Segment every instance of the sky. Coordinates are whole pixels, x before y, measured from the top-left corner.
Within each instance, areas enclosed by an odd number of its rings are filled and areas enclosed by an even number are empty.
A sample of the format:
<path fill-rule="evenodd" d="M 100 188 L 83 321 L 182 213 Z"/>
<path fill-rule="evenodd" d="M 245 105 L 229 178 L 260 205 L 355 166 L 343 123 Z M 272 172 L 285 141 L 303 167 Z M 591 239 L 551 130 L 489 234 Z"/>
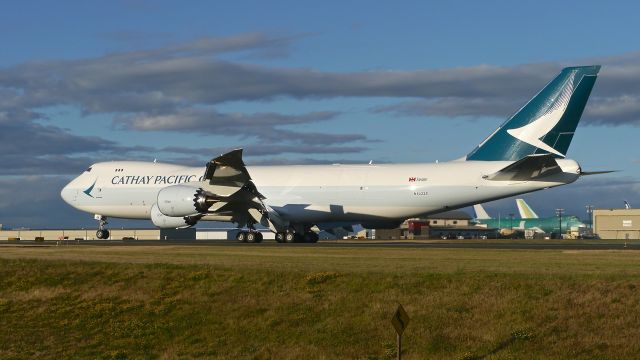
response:
<path fill-rule="evenodd" d="M 136 1 L 25 1 L 3 4 L 0 21 L 0 223 L 7 227 L 96 227 L 92 215 L 76 211 L 59 199 L 60 188 L 95 161 L 131 159 L 199 165 L 228 150 L 243 147 L 247 164 L 393 163 L 446 161 L 463 157 L 566 66 L 599 64 L 603 66 L 567 156 L 580 162 L 584 170 L 619 170 L 611 174 L 583 178 L 573 184 L 523 196 L 540 216 L 552 216 L 559 207 L 569 214 L 585 217 L 585 204 L 601 208 L 622 207 L 624 199 L 640 207 L 640 52 L 637 2 L 546 1 L 524 2 L 407 1 L 399 2 L 339 1 L 314 2 L 286 1 Z M 517 213 L 513 198 L 485 204 L 491 215 Z M 114 221 L 113 226 L 151 226 L 150 222 Z"/>

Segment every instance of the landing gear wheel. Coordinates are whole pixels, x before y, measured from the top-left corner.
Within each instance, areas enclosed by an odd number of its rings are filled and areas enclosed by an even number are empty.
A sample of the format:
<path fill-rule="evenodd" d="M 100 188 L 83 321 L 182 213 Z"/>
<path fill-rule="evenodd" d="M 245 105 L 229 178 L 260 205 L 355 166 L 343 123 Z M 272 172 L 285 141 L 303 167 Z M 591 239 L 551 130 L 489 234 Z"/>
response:
<path fill-rule="evenodd" d="M 247 240 L 247 233 L 243 231 L 240 231 L 236 236 L 236 240 L 240 242 L 246 242 Z"/>
<path fill-rule="evenodd" d="M 257 242 L 256 241 L 256 237 L 257 237 L 255 232 L 251 231 L 247 233 L 246 234 L 246 242 L 251 243 Z"/>
<path fill-rule="evenodd" d="M 284 243 L 285 241 L 285 233 L 281 232 L 277 232 L 275 235 L 275 238 L 276 242 L 280 243 Z"/>
<path fill-rule="evenodd" d="M 256 232 L 255 235 L 256 235 L 255 242 L 257 243 L 261 243 L 263 240 L 263 234 L 260 232 Z"/>
<path fill-rule="evenodd" d="M 108 225 L 107 218 L 104 216 L 96 214 L 94 217 L 95 220 L 98 220 L 99 224 L 98 229 L 96 233 L 96 238 L 101 239 L 107 239 L 111 236 L 109 232 L 106 228 L 107 223 Z"/>
<path fill-rule="evenodd" d="M 284 239 L 286 243 L 292 243 L 296 242 L 297 239 L 298 241 L 298 237 L 296 233 L 292 232 L 286 232 L 284 235 Z"/>

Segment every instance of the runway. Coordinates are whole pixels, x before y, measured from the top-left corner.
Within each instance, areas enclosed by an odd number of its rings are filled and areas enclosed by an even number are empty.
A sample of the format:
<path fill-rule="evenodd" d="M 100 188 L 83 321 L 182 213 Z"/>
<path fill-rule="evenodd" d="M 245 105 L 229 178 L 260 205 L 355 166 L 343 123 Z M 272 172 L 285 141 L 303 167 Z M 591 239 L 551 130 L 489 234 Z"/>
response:
<path fill-rule="evenodd" d="M 177 240 L 171 241 L 159 240 L 70 240 L 37 242 L 30 240 L 23 240 L 16 242 L 0 241 L 0 246 L 28 246 L 38 247 L 61 246 L 191 246 L 249 247 L 282 247 L 335 248 L 429 248 L 440 249 L 511 249 L 536 250 L 640 250 L 640 241 L 626 242 L 619 240 L 594 240 L 588 241 L 574 240 L 552 241 L 506 240 L 466 241 L 462 240 L 446 241 L 434 240 L 414 241 L 392 240 L 322 240 L 314 244 L 303 243 L 283 244 L 274 241 L 266 240 L 259 244 L 251 243 L 240 243 L 233 240 Z"/>

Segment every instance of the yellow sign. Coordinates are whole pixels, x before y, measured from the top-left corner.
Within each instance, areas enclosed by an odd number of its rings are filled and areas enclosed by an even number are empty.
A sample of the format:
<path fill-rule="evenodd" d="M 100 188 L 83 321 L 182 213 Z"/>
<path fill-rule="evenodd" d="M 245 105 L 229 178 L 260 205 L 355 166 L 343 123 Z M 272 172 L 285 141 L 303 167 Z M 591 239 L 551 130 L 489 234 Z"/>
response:
<path fill-rule="evenodd" d="M 408 315 L 404 309 L 400 303 L 392 319 L 392 323 L 398 335 L 402 335 L 410 320 L 409 316 Z"/>

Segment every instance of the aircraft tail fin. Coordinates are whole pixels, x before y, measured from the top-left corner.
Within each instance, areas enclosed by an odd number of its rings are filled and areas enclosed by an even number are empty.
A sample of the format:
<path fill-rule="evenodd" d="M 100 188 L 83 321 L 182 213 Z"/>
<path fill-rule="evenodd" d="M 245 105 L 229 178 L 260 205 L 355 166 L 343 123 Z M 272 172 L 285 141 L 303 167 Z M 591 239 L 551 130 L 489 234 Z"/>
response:
<path fill-rule="evenodd" d="M 525 201 L 524 199 L 516 199 L 516 203 L 518 208 L 519 213 L 521 218 L 525 219 L 538 218 L 538 216 L 533 210 Z"/>
<path fill-rule="evenodd" d="M 476 214 L 476 219 L 483 220 L 491 219 L 491 218 L 485 210 L 483 206 L 481 204 L 477 204 L 473 206 L 475 214 Z"/>
<path fill-rule="evenodd" d="M 471 152 L 467 155 L 466 160 L 498 161 L 515 161 L 534 154 L 551 154 L 555 157 L 565 157 L 576 128 L 580 119 L 600 69 L 599 65 L 571 67 L 565 68 L 534 97 Z"/>

